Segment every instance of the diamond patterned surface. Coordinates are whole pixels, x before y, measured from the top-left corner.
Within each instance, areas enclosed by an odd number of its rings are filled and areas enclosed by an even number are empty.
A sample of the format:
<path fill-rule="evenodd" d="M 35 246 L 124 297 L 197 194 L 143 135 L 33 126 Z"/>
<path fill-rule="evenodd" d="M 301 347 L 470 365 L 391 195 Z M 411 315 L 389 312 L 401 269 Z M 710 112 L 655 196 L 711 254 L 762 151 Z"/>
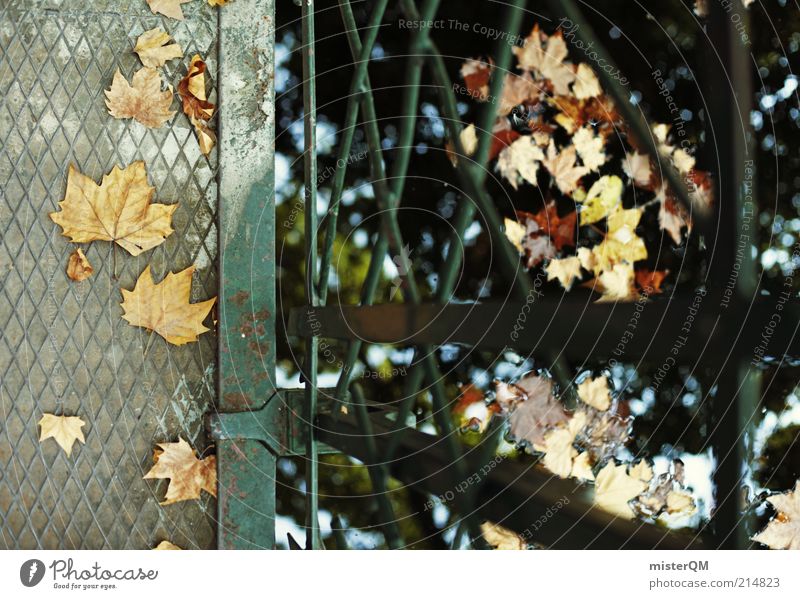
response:
<path fill-rule="evenodd" d="M 117 67 L 128 78 L 141 66 L 132 48 L 139 33 L 159 25 L 180 43 L 187 58 L 170 62 L 162 75 L 176 88 L 191 54 L 202 54 L 214 74 L 217 64 L 217 16 L 206 3 L 184 4 L 185 22 L 153 16 L 143 0 L 94 0 L 89 11 L 80 0 L 0 0 L 0 422 L 0 548 L 150 548 L 164 538 L 189 549 L 215 546 L 214 499 L 159 506 L 167 485 L 140 479 L 151 465 L 153 443 L 184 438 L 201 449 L 205 447 L 202 418 L 215 394 L 216 337 L 208 332 L 197 343 L 175 348 L 121 320 L 121 286 L 130 289 L 148 262 L 156 278 L 194 264 L 196 269 L 192 301 L 217 295 L 216 156 L 202 157 L 188 121 L 181 113 L 161 129 L 148 129 L 132 120 L 113 120 L 106 111 L 102 97 Z M 172 223 L 176 231 L 160 246 L 135 258 L 103 241 L 81 246 L 95 269 L 93 277 L 81 283 L 70 283 L 63 269 L 73 247 L 47 215 L 63 197 L 69 163 L 97 181 L 116 164 L 123 166 L 143 158 L 158 202 L 179 204 Z M 82 416 L 87 444 L 75 447 L 69 459 L 52 440 L 39 444 L 37 423 L 43 412 Z"/>

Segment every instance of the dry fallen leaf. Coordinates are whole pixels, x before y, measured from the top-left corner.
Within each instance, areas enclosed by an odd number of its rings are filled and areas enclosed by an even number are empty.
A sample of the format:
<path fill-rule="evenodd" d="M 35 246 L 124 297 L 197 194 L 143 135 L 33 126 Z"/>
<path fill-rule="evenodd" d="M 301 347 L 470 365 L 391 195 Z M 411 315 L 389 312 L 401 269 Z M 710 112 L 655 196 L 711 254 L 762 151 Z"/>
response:
<path fill-rule="evenodd" d="M 581 453 L 574 459 L 570 476 L 575 479 L 594 481 L 595 479 L 592 469 L 591 456 L 590 452 L 585 451 Z"/>
<path fill-rule="evenodd" d="M 81 418 L 72 416 L 59 416 L 45 413 L 38 423 L 41 428 L 39 442 L 49 438 L 54 438 L 58 444 L 68 456 L 70 456 L 73 445 L 76 440 L 82 443 L 86 443 L 81 428 L 86 424 Z"/>
<path fill-rule="evenodd" d="M 488 97 L 489 89 L 489 83 L 493 66 L 491 61 L 483 61 L 475 59 L 468 59 L 461 65 L 460 74 L 466 85 L 469 94 L 475 98 L 482 101 Z"/>
<path fill-rule="evenodd" d="M 181 501 L 200 498 L 201 490 L 205 490 L 216 498 L 216 456 L 212 455 L 202 460 L 197 458 L 193 449 L 184 439 L 180 438 L 177 443 L 160 443 L 154 453 L 154 465 L 143 479 L 171 479 L 162 505 L 166 505 Z"/>
<path fill-rule="evenodd" d="M 212 6 L 223 6 L 233 0 L 208 0 L 208 4 Z"/>
<path fill-rule="evenodd" d="M 167 61 L 176 58 L 181 58 L 183 54 L 181 47 L 176 43 L 169 43 L 170 39 L 170 35 L 157 27 L 143 33 L 138 38 L 134 50 L 138 55 L 142 63 L 147 67 L 155 68 L 163 66 Z"/>
<path fill-rule="evenodd" d="M 622 209 L 618 206 L 608 217 L 607 224 L 607 233 L 605 239 L 599 244 L 593 248 L 596 262 L 596 268 L 603 271 L 607 271 L 617 264 L 623 263 L 632 264 L 637 261 L 646 259 L 648 254 L 644 240 L 637 235 L 635 231 L 641 217 L 641 210 L 636 208 Z"/>
<path fill-rule="evenodd" d="M 566 425 L 552 429 L 545 434 L 543 448 L 544 452 L 543 465 L 551 472 L 562 478 L 567 478 L 572 475 L 575 460 L 579 454 L 574 445 L 575 437 L 582 430 L 586 423 L 586 413 L 578 410 L 569 420 Z"/>
<path fill-rule="evenodd" d="M 661 287 L 664 280 L 669 273 L 669 270 L 659 271 L 652 271 L 645 269 L 639 269 L 635 271 L 635 278 L 637 287 L 645 294 L 650 295 L 660 294 L 663 291 Z"/>
<path fill-rule="evenodd" d="M 489 522 L 485 522 L 481 524 L 481 532 L 484 539 L 489 545 L 498 550 L 523 550 L 527 549 L 526 543 L 517 533 L 499 525 Z"/>
<path fill-rule="evenodd" d="M 637 153 L 627 153 L 625 158 L 622 159 L 623 170 L 628 177 L 633 180 L 634 184 L 640 187 L 646 188 L 650 188 L 652 184 L 653 173 L 648 155 Z"/>
<path fill-rule="evenodd" d="M 182 548 L 166 540 L 162 540 L 153 550 L 182 550 Z"/>
<path fill-rule="evenodd" d="M 599 81 L 590 66 L 584 63 L 580 63 L 577 69 L 575 81 L 572 88 L 574 96 L 579 100 L 584 100 L 601 95 L 602 91 Z"/>
<path fill-rule="evenodd" d="M 461 130 L 459 137 L 460 143 L 465 156 L 471 156 L 476 151 L 478 144 L 477 130 L 474 124 L 471 124 Z M 445 146 L 447 155 L 454 167 L 458 165 L 458 158 L 455 146 L 449 139 Z"/>
<path fill-rule="evenodd" d="M 600 411 L 605 411 L 610 407 L 611 399 L 609 392 L 607 377 L 604 375 L 597 378 L 589 378 L 580 383 L 577 390 L 578 396 L 584 403 Z"/>
<path fill-rule="evenodd" d="M 106 105 L 111 116 L 120 119 L 132 118 L 150 128 L 159 128 L 168 120 L 174 116 L 175 112 L 170 110 L 174 94 L 170 85 L 167 90 L 162 90 L 162 81 L 158 71 L 149 67 L 144 67 L 134 74 L 131 86 L 117 68 L 110 89 L 105 91 L 106 98 Z"/>
<path fill-rule="evenodd" d="M 523 104 L 535 104 L 539 99 L 541 91 L 541 86 L 535 83 L 528 72 L 520 76 L 508 73 L 505 78 L 503 90 L 498 109 L 497 116 L 506 116 L 517 106 Z"/>
<path fill-rule="evenodd" d="M 516 221 L 506 217 L 504 220 L 504 229 L 505 235 L 518 251 L 520 254 L 524 253 L 523 241 L 527 235 L 527 228 L 523 225 Z"/>
<path fill-rule="evenodd" d="M 580 224 L 583 225 L 591 224 L 601 220 L 606 217 L 614 211 L 620 206 L 624 186 L 622 181 L 617 175 L 604 175 L 597 180 L 590 188 L 585 198 L 582 203 L 580 214 Z"/>
<path fill-rule="evenodd" d="M 121 305 L 124 310 L 123 318 L 134 326 L 139 326 L 156 332 L 171 344 L 178 345 L 196 341 L 199 334 L 209 331 L 202 323 L 216 301 L 216 297 L 211 299 L 193 304 L 189 303 L 194 266 L 177 273 L 170 273 L 157 285 L 153 281 L 149 264 L 138 279 L 132 291 L 122 289 L 123 301 Z"/>
<path fill-rule="evenodd" d="M 636 476 L 637 468 L 641 474 L 637 477 L 648 484 L 649 488 L 632 503 L 635 512 L 651 518 L 656 518 L 663 513 L 673 516 L 689 516 L 697 510 L 693 497 L 683 488 L 684 474 L 684 464 L 679 460 L 674 460 L 669 471 L 661 474 L 657 478 L 653 478 L 653 470 L 646 461 L 643 460 L 629 470 L 630 476 Z"/>
<path fill-rule="evenodd" d="M 541 231 L 550 236 L 556 249 L 560 251 L 565 246 L 575 246 L 575 238 L 577 214 L 574 210 L 563 216 L 559 216 L 556 203 L 552 200 L 541 210 L 532 216 Z"/>
<path fill-rule="evenodd" d="M 88 279 L 93 273 L 93 268 L 81 249 L 78 248 L 70 254 L 66 271 L 67 276 L 72 280 L 78 282 Z"/>
<path fill-rule="evenodd" d="M 179 84 L 178 91 L 182 99 L 183 111 L 187 115 L 195 130 L 202 153 L 208 155 L 216 142 L 216 137 L 208 122 L 214 114 L 215 105 L 207 100 L 205 76 L 206 65 L 199 55 L 193 55 L 186 75 Z"/>
<path fill-rule="evenodd" d="M 768 523 L 764 530 L 755 535 L 751 539 L 774 549 L 800 549 L 800 479 L 795 484 L 794 490 L 768 497 L 767 501 L 774 507 L 777 512 L 776 516 Z"/>
<path fill-rule="evenodd" d="M 589 173 L 589 169 L 586 166 L 576 165 L 577 156 L 575 147 L 571 145 L 567 148 L 557 152 L 554 142 L 551 139 L 547 152 L 547 157 L 542 162 L 550 173 L 559 190 L 566 195 L 571 194 L 576 188 L 581 177 Z"/>
<path fill-rule="evenodd" d="M 608 160 L 604 150 L 605 141 L 601 135 L 595 135 L 593 130 L 587 127 L 583 127 L 575 132 L 572 141 L 585 167 L 592 171 L 596 171 Z"/>
<path fill-rule="evenodd" d="M 526 442 L 533 446 L 543 445 L 545 441 L 545 433 L 562 423 L 566 423 L 569 419 L 562 405 L 552 394 L 552 382 L 547 378 L 535 375 L 527 375 L 513 385 L 514 390 L 520 392 L 523 399 L 515 405 L 509 416 L 510 428 L 510 434 L 519 442 Z"/>
<path fill-rule="evenodd" d="M 517 139 L 499 153 L 496 168 L 510 183 L 516 190 L 520 181 L 526 181 L 535 186 L 537 185 L 537 173 L 539 161 L 544 159 L 545 155 L 535 142 L 532 136 L 528 135 Z"/>
<path fill-rule="evenodd" d="M 104 176 L 99 186 L 90 178 L 82 174 L 70 164 L 65 197 L 59 204 L 60 211 L 50 213 L 51 219 L 63 229 L 62 233 L 73 242 L 82 243 L 98 240 L 113 241 L 135 256 L 162 243 L 173 231 L 171 224 L 172 215 L 178 205 L 150 204 L 155 189 L 148 184 L 144 161 L 138 161 L 121 170 L 116 165 L 109 174 Z"/>
<path fill-rule="evenodd" d="M 571 256 L 566 258 L 550 260 L 545 269 L 547 273 L 547 280 L 557 280 L 567 292 L 571 289 L 572 285 L 575 280 L 580 280 L 582 276 L 580 259 L 576 256 Z"/>
<path fill-rule="evenodd" d="M 630 505 L 631 500 L 637 497 L 648 488 L 648 482 L 643 481 L 637 476 L 631 476 L 628 472 L 628 468 L 626 464 L 615 465 L 613 461 L 607 464 L 598 474 L 595 483 L 595 493 L 594 502 L 603 509 L 617 516 L 627 519 L 632 519 L 635 515 Z"/>
<path fill-rule="evenodd" d="M 153 13 L 159 13 L 171 18 L 182 20 L 184 19 L 181 7 L 181 4 L 189 2 L 191 0 L 147 0 L 148 5 Z"/>
<path fill-rule="evenodd" d="M 603 296 L 597 301 L 628 301 L 634 299 L 635 295 L 633 267 L 628 264 L 620 263 L 613 266 L 610 270 L 606 270 L 599 275 L 596 280 L 597 285 Z"/>
<path fill-rule="evenodd" d="M 524 46 L 512 49 L 518 60 L 518 65 L 521 69 L 532 70 L 549 80 L 556 95 L 566 95 L 570 93 L 569 86 L 575 79 L 575 66 L 571 63 L 564 60 L 569 56 L 561 31 L 549 37 L 540 32 L 537 24 L 525 41 Z"/>

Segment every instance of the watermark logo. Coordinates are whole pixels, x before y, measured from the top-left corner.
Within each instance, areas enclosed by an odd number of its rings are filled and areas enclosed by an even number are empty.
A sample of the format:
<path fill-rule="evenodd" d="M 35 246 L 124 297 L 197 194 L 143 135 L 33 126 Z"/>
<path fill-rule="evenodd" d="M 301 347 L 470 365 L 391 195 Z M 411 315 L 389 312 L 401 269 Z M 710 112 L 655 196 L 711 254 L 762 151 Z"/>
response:
<path fill-rule="evenodd" d="M 401 255 L 392 257 L 392 260 L 397 268 L 398 274 L 392 281 L 392 287 L 390 291 L 390 299 L 391 301 L 400 289 L 402 285 L 402 278 L 408 274 L 408 270 L 407 265 L 410 264 L 410 259 L 411 251 L 408 244 L 401 249 Z"/>
<path fill-rule="evenodd" d="M 45 566 L 43 562 L 37 559 L 30 559 L 23 563 L 20 569 L 20 580 L 25 587 L 34 587 L 42 581 L 45 573 Z"/>

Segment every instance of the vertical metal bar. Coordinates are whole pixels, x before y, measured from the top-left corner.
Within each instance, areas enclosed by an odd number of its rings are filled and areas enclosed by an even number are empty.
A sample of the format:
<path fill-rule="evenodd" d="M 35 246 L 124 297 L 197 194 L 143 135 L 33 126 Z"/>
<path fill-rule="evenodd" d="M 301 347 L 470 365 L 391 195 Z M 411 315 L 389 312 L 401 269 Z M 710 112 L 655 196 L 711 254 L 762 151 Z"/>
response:
<path fill-rule="evenodd" d="M 305 181 L 304 190 L 305 218 L 304 222 L 306 253 L 305 292 L 307 305 L 314 307 L 319 304 L 317 292 L 317 201 L 316 118 L 314 0 L 302 0 L 302 37 L 304 129 L 304 177 Z M 303 371 L 305 390 L 305 418 L 308 429 L 306 445 L 306 470 L 305 474 L 306 492 L 306 549 L 316 549 L 320 547 L 318 511 L 318 451 L 316 435 L 313 425 L 317 410 L 317 357 L 318 339 L 313 335 L 306 338 Z"/>
<path fill-rule="evenodd" d="M 275 326 L 274 118 L 267 118 L 254 123 L 252 117 L 263 103 L 274 103 L 274 81 L 269 69 L 262 69 L 260 65 L 274 63 L 274 0 L 241 0 L 236 11 L 219 11 L 219 74 L 217 79 L 220 102 L 219 125 L 219 247 L 220 254 L 218 407 L 221 412 L 259 409 L 274 392 L 275 352 Z M 223 549 L 272 549 L 275 543 L 275 490 L 276 456 L 256 440 L 219 440 L 217 444 L 218 483 L 218 548 Z M 240 81 L 253 82 L 241 88 Z"/>
<path fill-rule="evenodd" d="M 744 467 L 752 461 L 748 445 L 752 440 L 760 386 L 758 374 L 750 369 L 747 356 L 739 338 L 757 291 L 756 265 L 752 252 L 755 217 L 751 224 L 744 225 L 745 210 L 754 217 L 755 177 L 749 184 L 753 205 L 746 206 L 746 162 L 754 159 L 749 123 L 752 102 L 751 57 L 738 36 L 730 16 L 720 3 L 710 3 L 709 31 L 714 51 L 721 63 L 712 70 L 710 79 L 715 148 L 719 148 L 719 173 L 715 182 L 719 235 L 715 240 L 714 254 L 719 253 L 719 261 L 712 265 L 719 276 L 711 276 L 711 296 L 720 302 L 720 333 L 716 339 L 720 364 L 716 370 L 719 384 L 713 403 L 713 431 L 711 437 L 717 462 L 714 474 L 716 504 L 711 523 L 716 547 L 729 549 L 747 547 L 750 543 L 742 492 Z M 735 291 L 727 303 L 724 298 L 731 292 L 726 289 L 733 273 L 737 273 Z M 747 10 L 739 10 L 742 21 L 747 22 Z"/>

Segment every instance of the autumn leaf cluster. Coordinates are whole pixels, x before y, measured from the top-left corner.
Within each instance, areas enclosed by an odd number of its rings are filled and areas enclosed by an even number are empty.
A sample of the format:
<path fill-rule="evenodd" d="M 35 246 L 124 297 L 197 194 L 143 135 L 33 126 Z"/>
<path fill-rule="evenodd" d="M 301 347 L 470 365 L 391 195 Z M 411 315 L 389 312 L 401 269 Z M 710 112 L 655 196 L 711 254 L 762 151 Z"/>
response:
<path fill-rule="evenodd" d="M 505 74 L 502 96 L 497 102 L 497 117 L 491 132 L 490 158 L 498 174 L 516 191 L 538 188 L 537 196 L 544 197 L 544 206 L 535 212 L 520 208 L 504 221 L 505 235 L 523 257 L 525 268 L 544 267 L 548 280 L 557 281 L 566 291 L 580 283 L 601 293 L 604 300 L 633 300 L 642 293 L 658 294 L 668 272 L 647 269 L 648 249 L 639 231 L 643 211 L 651 207 L 658 211 L 658 224 L 670 241 L 679 246 L 692 227 L 691 217 L 662 178 L 663 168 L 674 168 L 687 183 L 696 206 L 705 208 L 712 203 L 710 175 L 696 169 L 692 148 L 671 138 L 669 125 L 653 125 L 653 142 L 663 160 L 657 165 L 635 140 L 589 64 L 570 62 L 568 47 L 560 30 L 549 36 L 536 25 L 521 46 L 513 48 L 518 72 Z M 460 72 L 471 97 L 489 102 L 489 82 L 495 71 L 492 60 L 470 59 L 463 64 Z M 460 136 L 461 147 L 468 156 L 476 150 L 478 133 L 473 125 L 466 126 Z M 636 188 L 634 205 L 630 205 L 624 200 L 628 187 Z M 524 205 L 535 204 L 533 193 Z M 458 161 L 450 144 L 451 160 Z M 622 139 L 623 153 L 616 149 Z M 591 241 L 600 235 L 600 242 Z"/>

